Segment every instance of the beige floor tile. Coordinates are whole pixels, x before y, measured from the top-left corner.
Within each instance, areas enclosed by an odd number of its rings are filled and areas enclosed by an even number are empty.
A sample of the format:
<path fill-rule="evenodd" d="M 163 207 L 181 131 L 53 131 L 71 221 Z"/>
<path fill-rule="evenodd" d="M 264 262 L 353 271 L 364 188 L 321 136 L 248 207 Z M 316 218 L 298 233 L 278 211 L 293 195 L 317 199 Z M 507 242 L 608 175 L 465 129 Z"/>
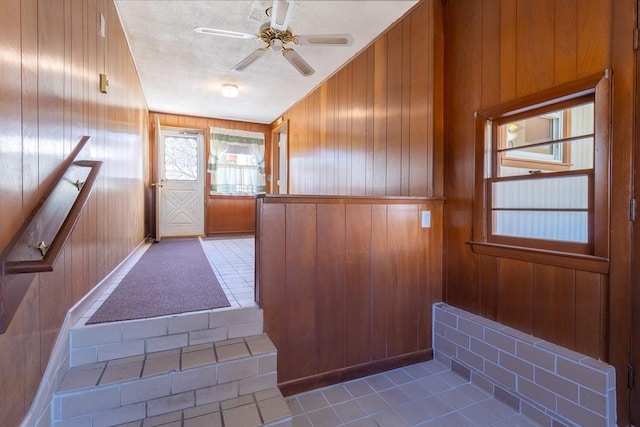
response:
<path fill-rule="evenodd" d="M 322 408 L 327 407 L 329 403 L 324 396 L 320 391 L 311 392 L 296 396 L 301 406 L 304 411 L 308 412 Z"/>
<path fill-rule="evenodd" d="M 221 417 L 219 412 L 214 412 L 216 413 L 212 413 L 184 420 L 184 427 L 222 427 L 222 422 Z"/>
<path fill-rule="evenodd" d="M 345 402 L 334 405 L 333 404 L 333 408 L 338 415 L 344 423 L 348 423 L 362 418 L 367 417 L 367 413 L 357 401 L 353 400 L 351 401 Z"/>
<path fill-rule="evenodd" d="M 108 364 L 100 381 L 100 385 L 139 378 L 141 376 L 144 359 L 141 357 L 134 357 L 133 360 L 126 363 L 108 363 Z"/>
<path fill-rule="evenodd" d="M 237 407 L 231 409 L 223 410 L 224 427 L 256 427 L 262 424 L 258 410 L 254 403 L 248 405 Z"/>
<path fill-rule="evenodd" d="M 282 397 L 279 396 L 257 402 L 261 416 L 264 423 L 269 423 L 292 415 L 285 401 Z"/>
<path fill-rule="evenodd" d="M 182 354 L 182 363 L 181 365 L 182 369 L 187 369 L 211 364 L 216 363 L 216 359 L 214 351 L 213 346 L 209 346 L 211 347 L 200 350 L 187 352 Z"/>
<path fill-rule="evenodd" d="M 87 387 L 92 387 L 97 385 L 107 363 L 103 362 L 97 364 L 93 364 L 89 366 L 76 367 L 69 370 L 64 377 L 58 389 L 60 391 L 64 391 L 75 390 Z"/>
<path fill-rule="evenodd" d="M 336 413 L 331 407 L 326 407 L 312 412 L 308 412 L 307 415 L 313 426 L 314 427 L 333 427 L 342 425 L 342 421 Z"/>
<path fill-rule="evenodd" d="M 322 389 L 322 393 L 330 404 L 335 404 L 344 402 L 354 399 L 344 386 L 341 384 L 336 386 L 330 387 L 323 390 Z"/>
<path fill-rule="evenodd" d="M 145 361 L 142 376 L 144 377 L 152 375 L 164 373 L 180 369 L 180 353 L 178 349 L 174 350 L 159 352 L 163 354 L 157 354 L 153 356 L 149 355 Z"/>
<path fill-rule="evenodd" d="M 411 425 L 395 410 L 392 409 L 381 413 L 375 416 L 374 419 L 380 427 L 410 427 Z"/>
<path fill-rule="evenodd" d="M 227 345 L 221 347 L 217 347 L 216 350 L 217 357 L 219 362 L 223 362 L 228 360 L 232 360 L 252 356 L 244 341 L 235 344 Z"/>

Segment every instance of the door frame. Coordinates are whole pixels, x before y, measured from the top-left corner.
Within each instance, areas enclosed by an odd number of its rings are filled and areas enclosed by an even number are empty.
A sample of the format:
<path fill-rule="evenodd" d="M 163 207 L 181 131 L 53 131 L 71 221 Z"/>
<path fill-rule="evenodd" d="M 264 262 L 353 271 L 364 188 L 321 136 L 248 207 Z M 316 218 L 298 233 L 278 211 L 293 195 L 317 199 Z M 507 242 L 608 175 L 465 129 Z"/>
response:
<path fill-rule="evenodd" d="M 632 222 L 631 265 L 630 302 L 629 307 L 630 311 L 629 362 L 628 383 L 621 386 L 627 386 L 629 402 L 629 426 L 640 426 L 640 339 L 633 339 L 640 334 L 640 204 L 640 144 L 638 132 L 640 125 L 640 103 L 638 91 L 640 84 L 640 68 L 638 51 L 634 50 L 635 81 L 633 89 L 635 102 L 633 115 L 634 121 L 632 132 L 633 167 L 632 171 L 633 177 L 632 185 L 633 191 L 632 198 L 634 218 Z M 635 0 L 635 9 L 636 29 L 640 21 L 640 12 L 639 1 Z"/>
<path fill-rule="evenodd" d="M 152 152 L 152 156 L 154 160 L 151 165 L 153 180 L 152 186 L 154 190 L 153 216 L 155 225 L 155 241 L 160 241 L 162 237 L 160 233 L 160 194 L 163 185 L 160 176 L 160 152 L 161 142 L 163 135 L 163 130 L 194 133 L 202 134 L 202 151 L 203 155 L 200 161 L 200 165 L 202 172 L 202 211 L 203 218 L 202 235 L 206 235 L 207 225 L 207 196 L 208 178 L 206 170 L 207 165 L 208 147 L 209 137 L 206 129 L 185 127 L 168 125 L 162 125 L 158 119 L 155 125 L 155 146 Z"/>
<path fill-rule="evenodd" d="M 272 141 L 271 160 L 271 185 L 270 192 L 273 194 L 289 194 L 289 175 L 288 171 L 289 155 L 289 119 L 283 121 L 273 128 L 271 140 Z M 284 156 L 286 160 L 285 169 L 284 173 L 286 178 L 286 183 L 287 193 L 280 193 L 280 178 L 282 166 L 280 160 L 281 149 L 284 149 Z M 283 133 L 287 135 L 287 142 L 284 148 L 280 146 L 280 134 Z"/>

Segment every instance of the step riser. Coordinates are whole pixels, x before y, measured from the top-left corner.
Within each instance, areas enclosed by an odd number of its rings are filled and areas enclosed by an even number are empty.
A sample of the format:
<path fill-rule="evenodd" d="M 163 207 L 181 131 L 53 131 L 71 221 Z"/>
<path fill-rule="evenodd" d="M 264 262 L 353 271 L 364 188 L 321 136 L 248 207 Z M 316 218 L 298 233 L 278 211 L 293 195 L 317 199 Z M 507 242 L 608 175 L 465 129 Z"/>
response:
<path fill-rule="evenodd" d="M 277 383 L 277 374 L 273 372 L 262 375 L 244 378 L 240 380 L 217 384 L 215 380 L 211 380 L 212 384 L 204 387 L 181 391 L 177 389 L 172 390 L 173 382 L 184 383 L 184 379 L 175 374 L 149 380 L 140 380 L 127 384 L 90 390 L 67 395 L 54 395 L 54 426 L 61 427 L 70 425 L 103 426 L 128 422 L 161 415 L 180 410 L 227 400 L 274 388 Z M 151 397 L 147 401 L 144 397 Z"/>
<path fill-rule="evenodd" d="M 126 422 L 164 414 L 183 409 L 210 404 L 274 388 L 277 384 L 276 363 L 277 353 L 273 352 L 238 360 L 217 363 L 183 371 L 170 373 L 77 391 L 55 393 L 53 403 L 53 418 L 55 426 L 78 425 L 109 425 L 104 423 Z"/>
<path fill-rule="evenodd" d="M 258 308 L 235 309 L 188 313 L 167 317 L 162 317 L 84 326 L 72 329 L 70 335 L 70 362 L 72 367 L 177 348 L 255 335 L 263 333 L 263 311 Z"/>

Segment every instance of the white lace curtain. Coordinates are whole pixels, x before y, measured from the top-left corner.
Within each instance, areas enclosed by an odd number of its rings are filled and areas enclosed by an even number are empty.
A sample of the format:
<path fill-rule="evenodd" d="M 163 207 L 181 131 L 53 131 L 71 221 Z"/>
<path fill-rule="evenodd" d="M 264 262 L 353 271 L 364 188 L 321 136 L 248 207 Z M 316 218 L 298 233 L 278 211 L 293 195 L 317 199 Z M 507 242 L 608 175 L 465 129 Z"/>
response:
<path fill-rule="evenodd" d="M 263 133 L 213 127 L 211 128 L 210 151 L 208 165 L 208 171 L 211 175 L 210 194 L 254 194 L 266 192 L 266 184 L 264 166 L 264 160 L 265 138 Z"/>

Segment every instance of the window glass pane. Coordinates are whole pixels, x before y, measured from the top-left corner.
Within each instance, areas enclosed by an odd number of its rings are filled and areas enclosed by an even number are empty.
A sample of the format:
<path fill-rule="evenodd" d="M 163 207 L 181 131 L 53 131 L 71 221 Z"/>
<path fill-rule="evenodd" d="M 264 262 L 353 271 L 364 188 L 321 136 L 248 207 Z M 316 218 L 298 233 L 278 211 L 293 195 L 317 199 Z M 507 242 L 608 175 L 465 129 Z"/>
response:
<path fill-rule="evenodd" d="M 588 243 L 588 212 L 540 211 L 493 211 L 493 234 L 513 237 L 543 239 L 584 243 Z"/>
<path fill-rule="evenodd" d="M 165 180 L 188 181 L 197 181 L 198 177 L 198 160 L 197 137 L 179 137 L 167 136 L 164 140 L 164 156 L 165 162 L 164 166 Z"/>
<path fill-rule="evenodd" d="M 588 209 L 588 176 L 561 176 L 538 179 L 528 179 L 498 182 L 494 182 L 492 186 L 493 198 L 493 208 L 540 209 Z"/>
<path fill-rule="evenodd" d="M 542 114 L 531 117 L 502 124 L 497 127 L 498 133 L 497 149 L 500 156 L 499 166 L 503 167 L 536 169 L 537 164 L 540 171 L 558 170 L 559 166 L 565 170 L 589 168 L 593 165 L 594 104 L 594 102 Z M 577 141 L 552 142 L 560 140 L 578 138 L 582 136 L 586 137 Z M 500 176 L 514 174 L 507 170 L 500 170 Z M 533 165 L 526 165 L 529 161 Z M 586 158 L 589 164 L 585 165 Z"/>
<path fill-rule="evenodd" d="M 533 152 L 533 148 L 526 150 L 512 150 L 498 153 L 499 163 L 498 176 L 530 175 L 536 173 L 546 173 L 573 170 L 592 169 L 594 165 L 594 140 L 593 136 L 582 138 L 566 142 L 545 144 L 535 147 L 537 151 Z"/>

